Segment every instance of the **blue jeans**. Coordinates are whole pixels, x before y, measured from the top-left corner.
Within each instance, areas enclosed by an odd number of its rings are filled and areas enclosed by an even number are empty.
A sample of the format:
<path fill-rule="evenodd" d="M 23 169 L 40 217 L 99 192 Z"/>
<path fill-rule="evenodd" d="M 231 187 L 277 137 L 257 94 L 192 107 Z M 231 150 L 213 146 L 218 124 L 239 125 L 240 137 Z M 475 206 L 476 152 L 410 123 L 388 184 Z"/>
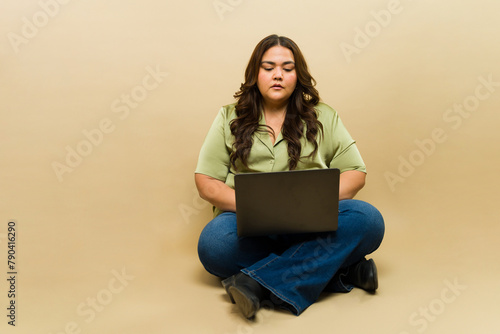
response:
<path fill-rule="evenodd" d="M 234 212 L 224 212 L 208 223 L 201 233 L 198 245 L 198 253 L 201 262 L 209 273 L 221 277 L 229 277 L 241 271 L 258 282 L 273 294 L 273 298 L 297 316 L 318 299 L 322 291 L 341 292 L 348 292 L 354 287 L 342 281 L 342 276 L 338 270 L 356 263 L 377 249 L 382 241 L 385 229 L 383 218 L 379 211 L 368 203 L 357 200 L 341 200 L 339 206 L 338 231 L 332 232 L 256 237 L 237 237 L 236 216 Z"/>

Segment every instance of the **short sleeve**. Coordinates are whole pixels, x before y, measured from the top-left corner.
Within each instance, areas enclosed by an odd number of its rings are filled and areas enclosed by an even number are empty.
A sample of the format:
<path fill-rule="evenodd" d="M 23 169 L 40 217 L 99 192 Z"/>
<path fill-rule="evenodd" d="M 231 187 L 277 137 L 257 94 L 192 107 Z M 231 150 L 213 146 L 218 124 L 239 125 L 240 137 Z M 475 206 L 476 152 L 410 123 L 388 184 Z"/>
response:
<path fill-rule="evenodd" d="M 216 117 L 207 135 L 201 148 L 195 173 L 204 174 L 224 182 L 229 172 L 230 162 L 230 153 L 226 145 L 226 130 L 227 118 L 223 107 Z"/>
<path fill-rule="evenodd" d="M 337 113 L 332 108 L 333 114 L 329 129 L 324 133 L 332 141 L 333 155 L 331 160 L 329 163 L 329 168 L 337 168 L 342 172 L 352 170 L 362 171 L 366 173 L 366 166 L 357 147 L 355 140 L 351 136 L 344 125 Z M 328 138 L 324 139 L 328 141 Z"/>
<path fill-rule="evenodd" d="M 334 157 L 330 164 L 330 168 L 338 168 L 342 172 L 351 170 L 355 170 L 360 171 L 366 173 L 366 167 L 359 151 L 354 141 L 344 150 L 338 155 Z"/>

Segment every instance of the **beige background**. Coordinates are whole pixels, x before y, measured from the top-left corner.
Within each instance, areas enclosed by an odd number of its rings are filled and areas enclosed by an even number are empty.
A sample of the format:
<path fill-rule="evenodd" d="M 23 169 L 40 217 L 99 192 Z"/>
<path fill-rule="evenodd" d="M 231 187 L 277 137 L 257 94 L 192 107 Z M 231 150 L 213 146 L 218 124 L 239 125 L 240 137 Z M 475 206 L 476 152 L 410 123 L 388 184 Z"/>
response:
<path fill-rule="evenodd" d="M 308 1 L 219 0 L 188 1 L 4 0 L 0 3 L 0 182 L 1 333 L 298 333 L 307 332 L 369 333 L 500 333 L 498 321 L 500 290 L 498 279 L 500 272 L 498 211 L 499 116 L 500 96 L 499 2 L 494 0 Z M 368 184 L 358 197 L 377 205 L 386 219 L 387 231 L 383 246 L 373 255 L 379 267 L 380 290 L 374 297 L 356 289 L 348 295 L 326 295 L 298 318 L 282 311 L 263 310 L 254 323 L 242 319 L 216 280 L 204 271 L 196 256 L 197 236 L 211 215 L 209 207 L 195 193 L 193 174 L 200 145 L 219 107 L 233 101 L 232 94 L 239 88 L 248 59 L 257 42 L 273 32 L 295 39 L 305 55 L 323 100 L 337 110 L 358 144 L 369 170 Z M 7 223 L 13 218 L 17 223 L 17 327 L 7 326 Z M 465 104 L 462 115 L 454 110 Z"/>

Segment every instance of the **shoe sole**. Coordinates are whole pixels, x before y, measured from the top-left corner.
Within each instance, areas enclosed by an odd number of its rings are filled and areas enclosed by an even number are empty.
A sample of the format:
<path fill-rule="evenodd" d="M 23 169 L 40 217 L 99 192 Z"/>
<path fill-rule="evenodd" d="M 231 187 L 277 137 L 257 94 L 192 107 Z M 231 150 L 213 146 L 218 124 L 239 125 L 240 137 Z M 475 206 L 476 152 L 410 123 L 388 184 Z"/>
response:
<path fill-rule="evenodd" d="M 232 304 L 235 304 L 235 301 L 229 289 L 232 286 L 234 286 L 235 278 L 236 277 L 232 276 L 230 277 L 225 279 L 221 281 L 222 286 L 223 286 L 230 298 Z"/>
<path fill-rule="evenodd" d="M 374 288 L 367 290 L 373 293 L 378 289 L 378 275 L 377 268 L 373 259 L 368 260 L 368 261 L 370 264 L 372 270 L 371 271 L 373 275 L 372 280 L 372 287 Z"/>
<path fill-rule="evenodd" d="M 259 308 L 259 300 L 251 293 L 242 287 L 238 288 L 234 286 L 229 286 L 228 291 L 231 298 L 239 308 L 241 313 L 248 319 L 254 318 L 256 313 Z"/>

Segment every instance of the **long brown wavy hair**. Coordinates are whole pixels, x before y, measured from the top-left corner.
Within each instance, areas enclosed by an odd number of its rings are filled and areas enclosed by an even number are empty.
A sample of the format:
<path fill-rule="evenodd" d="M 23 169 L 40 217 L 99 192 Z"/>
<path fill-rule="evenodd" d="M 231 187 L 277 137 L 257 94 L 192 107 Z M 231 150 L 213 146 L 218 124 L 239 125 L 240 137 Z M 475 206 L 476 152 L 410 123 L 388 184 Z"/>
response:
<path fill-rule="evenodd" d="M 241 84 L 240 89 L 234 96 L 237 100 L 236 109 L 237 117 L 230 124 L 231 132 L 235 138 L 233 145 L 233 151 L 230 156 L 231 165 L 236 169 L 236 162 L 238 158 L 248 168 L 247 161 L 253 142 L 252 136 L 256 131 L 274 134 L 272 128 L 268 126 L 264 128 L 259 125 L 263 98 L 257 86 L 258 76 L 263 55 L 270 47 L 281 46 L 288 48 L 294 56 L 297 79 L 296 88 L 290 97 L 286 109 L 286 115 L 281 132 L 288 145 L 289 165 L 290 170 L 295 169 L 301 158 L 301 144 L 300 140 L 304 134 L 304 122 L 306 126 L 305 137 L 313 144 L 314 150 L 305 158 L 310 158 L 316 154 L 318 149 L 317 137 L 319 132 L 323 130 L 322 124 L 318 121 L 316 112 L 314 108 L 320 101 L 319 93 L 315 88 L 316 82 L 309 72 L 306 62 L 297 44 L 286 36 L 270 35 L 258 43 L 252 54 L 245 72 L 245 82 Z"/>

